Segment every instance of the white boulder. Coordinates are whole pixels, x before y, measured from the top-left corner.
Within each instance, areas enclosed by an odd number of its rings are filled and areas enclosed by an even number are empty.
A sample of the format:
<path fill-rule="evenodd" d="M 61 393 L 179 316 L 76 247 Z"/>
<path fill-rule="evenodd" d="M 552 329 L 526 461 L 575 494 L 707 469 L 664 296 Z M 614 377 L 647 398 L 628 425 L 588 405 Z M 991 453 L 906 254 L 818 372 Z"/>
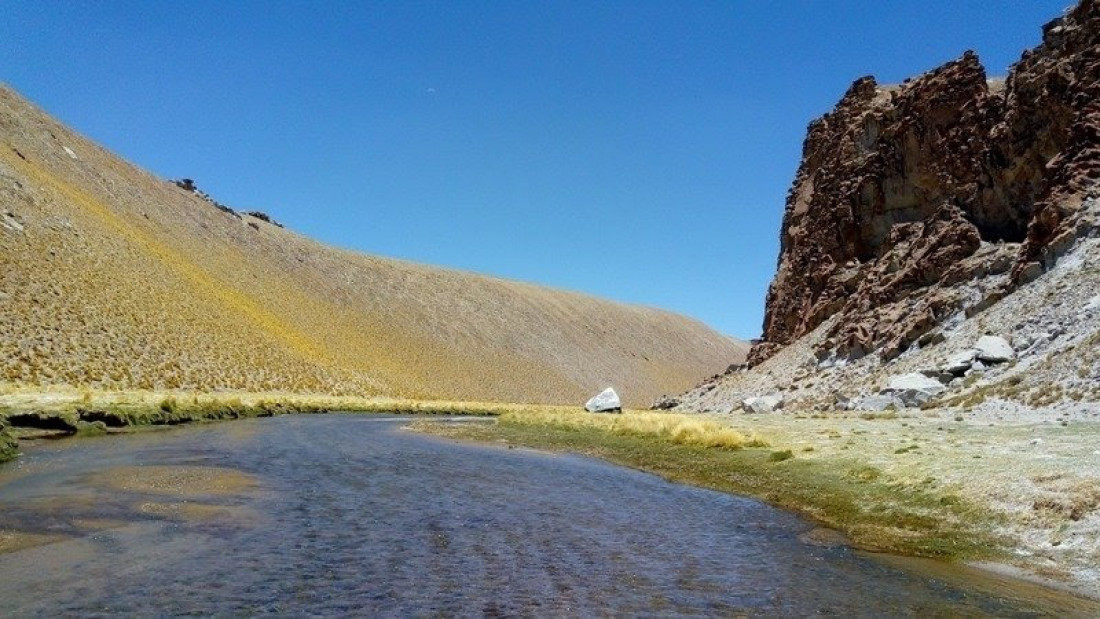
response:
<path fill-rule="evenodd" d="M 587 411 L 595 413 L 604 412 L 621 412 L 621 401 L 614 389 L 609 387 L 586 402 L 585 407 Z"/>
<path fill-rule="evenodd" d="M 918 407 L 945 390 L 946 388 L 940 381 L 920 373 L 911 373 L 892 377 L 883 393 L 891 395 L 896 398 L 906 407 Z"/>
<path fill-rule="evenodd" d="M 905 405 L 898 399 L 890 394 L 875 394 L 871 395 L 863 395 L 853 400 L 849 406 L 849 410 L 868 411 L 876 412 L 897 409 L 905 408 Z"/>
<path fill-rule="evenodd" d="M 1011 345 L 1004 338 L 997 336 L 985 335 L 980 337 L 975 347 L 977 350 L 977 358 L 982 361 L 990 363 L 1001 363 L 1009 361 L 1015 358 L 1015 352 Z"/>
<path fill-rule="evenodd" d="M 743 410 L 748 413 L 766 413 L 773 412 L 782 407 L 784 400 L 782 394 L 769 394 L 769 395 L 750 397 L 743 400 L 742 405 Z"/>

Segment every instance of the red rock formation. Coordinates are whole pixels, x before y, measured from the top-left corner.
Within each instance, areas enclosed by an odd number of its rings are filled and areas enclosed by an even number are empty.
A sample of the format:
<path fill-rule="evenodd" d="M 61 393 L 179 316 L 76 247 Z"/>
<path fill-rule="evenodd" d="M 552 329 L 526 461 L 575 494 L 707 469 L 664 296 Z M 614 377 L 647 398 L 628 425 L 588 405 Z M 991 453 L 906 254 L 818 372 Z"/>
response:
<path fill-rule="evenodd" d="M 1044 43 L 1022 57 L 1003 84 L 989 79 L 973 51 L 903 85 L 879 87 L 871 77 L 857 79 L 832 112 L 811 123 L 803 149 L 803 159 L 786 203 L 778 272 L 768 292 L 763 339 L 750 353 L 750 364 L 757 364 L 838 313 L 825 347 L 852 358 L 877 350 L 888 358 L 900 353 L 967 301 L 953 286 L 977 278 L 1012 271 L 1016 284 L 1036 272 L 1035 260 L 1047 267 L 1083 232 L 1096 229 L 1095 219 L 1082 215 L 1082 200 L 1100 178 L 1100 0 L 1083 0 L 1074 10 L 1044 27 Z"/>

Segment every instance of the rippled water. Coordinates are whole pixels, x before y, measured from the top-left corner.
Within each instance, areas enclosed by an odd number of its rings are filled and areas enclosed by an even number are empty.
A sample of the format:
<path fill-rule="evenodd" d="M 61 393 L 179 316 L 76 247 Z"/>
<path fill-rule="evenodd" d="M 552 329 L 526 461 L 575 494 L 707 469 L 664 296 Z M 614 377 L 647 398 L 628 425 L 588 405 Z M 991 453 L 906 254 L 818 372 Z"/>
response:
<path fill-rule="evenodd" d="M 425 437 L 402 429 L 407 420 L 348 415 L 292 416 L 191 427 L 162 432 L 51 443 L 32 449 L 16 463 L 0 467 L 0 531 L 7 531 L 8 548 L 26 547 L 0 555 L 0 614 L 115 613 L 193 613 L 528 615 L 817 614 L 1013 614 L 1027 611 L 1027 602 L 965 591 L 929 577 L 907 573 L 841 548 L 816 547 L 799 540 L 811 527 L 798 518 L 755 501 L 668 483 L 654 476 L 583 458 L 463 444 Z M 151 483 L 135 483 L 135 466 L 149 467 Z M 176 465 L 185 473 L 165 476 Z"/>

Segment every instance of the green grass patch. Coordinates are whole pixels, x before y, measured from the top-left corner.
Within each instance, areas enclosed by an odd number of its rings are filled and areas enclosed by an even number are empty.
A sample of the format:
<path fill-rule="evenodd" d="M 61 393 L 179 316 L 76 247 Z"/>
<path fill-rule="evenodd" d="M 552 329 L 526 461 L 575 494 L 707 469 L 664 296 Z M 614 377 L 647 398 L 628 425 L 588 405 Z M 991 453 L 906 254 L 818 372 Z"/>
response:
<path fill-rule="evenodd" d="M 413 425 L 419 430 L 460 439 L 511 444 L 577 453 L 601 458 L 614 463 L 652 472 L 670 480 L 759 498 L 779 507 L 793 510 L 818 523 L 845 532 L 857 547 L 883 552 L 950 559 L 991 559 L 1004 556 L 997 541 L 989 533 L 992 515 L 952 495 L 947 497 L 924 485 L 904 485 L 885 478 L 881 470 L 856 461 L 794 458 L 791 451 L 744 446 L 737 449 L 713 448 L 706 445 L 674 442 L 668 435 L 621 432 L 594 425 L 547 423 L 520 415 L 505 414 L 496 423 L 472 424 L 445 424 L 422 421 Z"/>

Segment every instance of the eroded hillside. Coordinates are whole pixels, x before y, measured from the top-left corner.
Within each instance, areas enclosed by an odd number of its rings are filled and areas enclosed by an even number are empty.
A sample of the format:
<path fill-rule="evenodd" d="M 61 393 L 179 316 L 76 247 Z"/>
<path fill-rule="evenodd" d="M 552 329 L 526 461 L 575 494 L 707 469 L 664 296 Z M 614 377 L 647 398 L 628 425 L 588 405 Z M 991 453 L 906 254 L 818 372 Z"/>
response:
<path fill-rule="evenodd" d="M 95 388 L 277 391 L 575 403 L 606 385 L 616 385 L 630 403 L 648 402 L 659 393 L 686 388 L 744 356 L 744 346 L 692 320 L 660 310 L 619 304 L 573 293 L 334 249 L 291 232 L 263 218 L 220 208 L 197 193 L 145 172 L 67 129 L 5 87 L 0 89 L 0 380 L 9 385 L 90 387 Z"/>

